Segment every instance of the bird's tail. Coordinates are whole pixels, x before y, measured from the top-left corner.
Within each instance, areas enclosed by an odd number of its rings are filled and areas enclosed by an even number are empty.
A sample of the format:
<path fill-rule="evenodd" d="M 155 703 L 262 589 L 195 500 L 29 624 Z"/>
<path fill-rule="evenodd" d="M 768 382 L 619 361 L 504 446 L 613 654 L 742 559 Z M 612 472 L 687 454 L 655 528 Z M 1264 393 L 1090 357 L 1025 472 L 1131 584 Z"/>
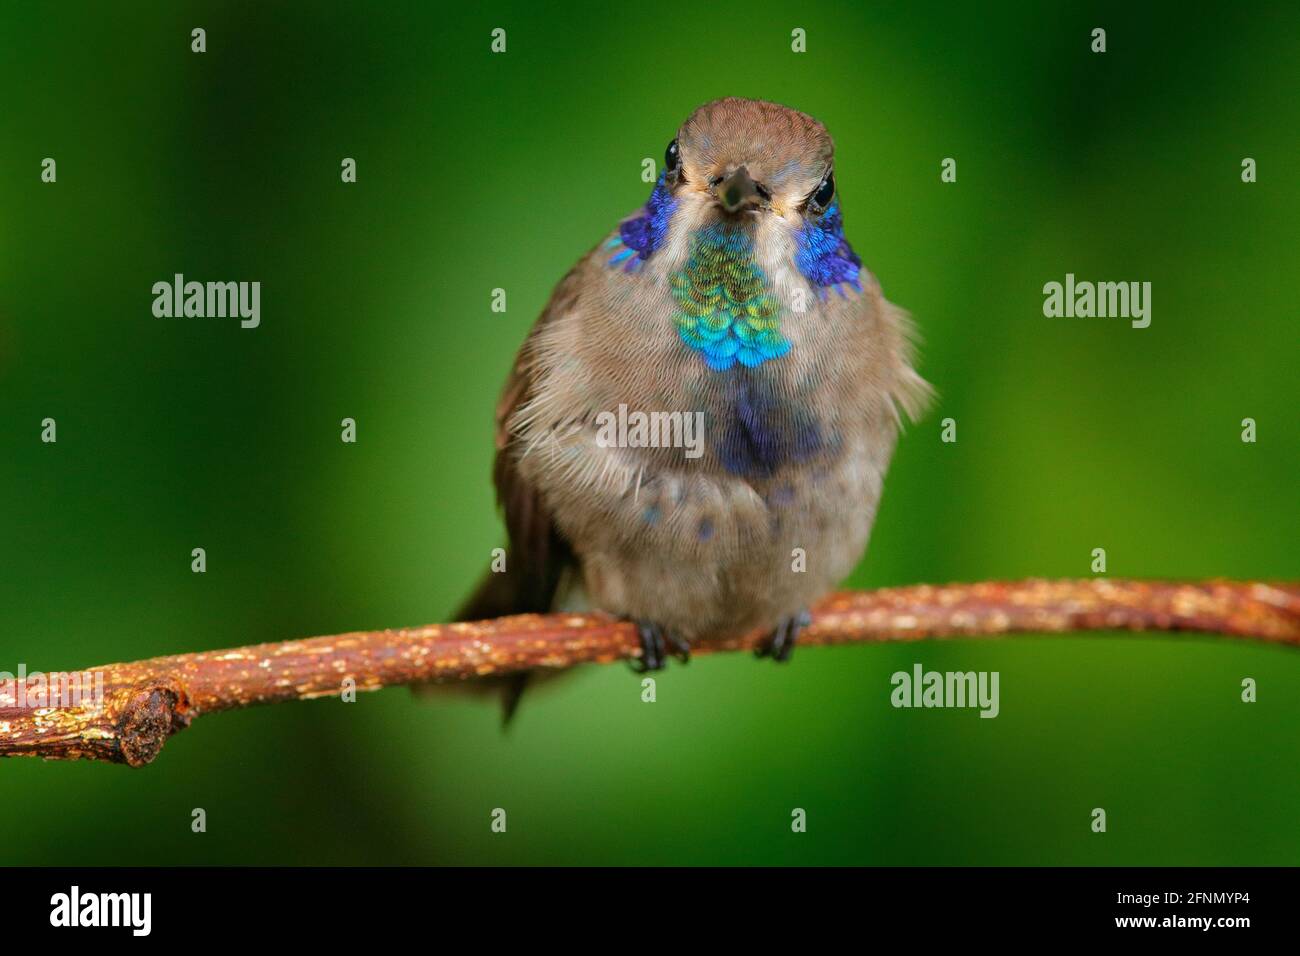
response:
<path fill-rule="evenodd" d="M 549 613 L 552 609 L 564 568 L 557 565 L 554 574 L 541 581 L 534 575 L 522 574 L 517 571 L 485 572 L 477 586 L 452 617 L 454 622 L 477 621 L 519 614 Z M 477 694 L 496 694 L 501 697 L 503 725 L 508 727 L 516 712 L 525 689 L 541 679 L 527 671 L 505 676 L 484 678 L 461 685 L 426 685 L 415 688 L 420 695 L 433 694 L 450 687 L 461 688 Z"/>
<path fill-rule="evenodd" d="M 461 605 L 453 617 L 453 621 L 458 622 L 484 620 L 521 613 L 544 613 L 550 606 L 542 607 L 531 606 L 537 603 L 529 600 L 525 590 L 515 576 L 507 572 L 496 573 L 489 571 L 483 575 L 475 589 Z"/>
<path fill-rule="evenodd" d="M 522 590 L 509 574 L 489 571 L 483 575 L 478 585 L 455 614 L 454 621 L 475 621 L 531 612 Z M 530 678 L 528 670 L 502 677 L 487 678 L 477 682 L 479 692 L 500 694 L 502 708 L 502 727 L 508 727 L 517 710 Z"/>

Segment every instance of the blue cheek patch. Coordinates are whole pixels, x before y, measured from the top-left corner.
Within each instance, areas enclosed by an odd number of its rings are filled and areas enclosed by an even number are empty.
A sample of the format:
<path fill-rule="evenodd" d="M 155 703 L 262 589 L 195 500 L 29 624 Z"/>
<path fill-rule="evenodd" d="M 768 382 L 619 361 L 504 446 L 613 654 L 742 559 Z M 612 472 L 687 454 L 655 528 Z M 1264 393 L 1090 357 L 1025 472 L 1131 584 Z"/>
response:
<path fill-rule="evenodd" d="M 861 293 L 861 262 L 844 237 L 842 217 L 838 201 L 836 199 L 819 219 L 806 221 L 797 238 L 796 264 L 802 274 L 819 289 L 823 297 L 832 288 L 843 296 L 845 286 Z"/>
<path fill-rule="evenodd" d="M 659 178 L 642 212 L 622 222 L 619 227 L 619 235 L 611 239 L 607 245 L 612 254 L 608 261 L 611 266 L 619 267 L 628 272 L 636 271 L 665 240 L 672 214 L 676 207 L 676 201 L 666 186 L 666 173 L 662 173 Z"/>

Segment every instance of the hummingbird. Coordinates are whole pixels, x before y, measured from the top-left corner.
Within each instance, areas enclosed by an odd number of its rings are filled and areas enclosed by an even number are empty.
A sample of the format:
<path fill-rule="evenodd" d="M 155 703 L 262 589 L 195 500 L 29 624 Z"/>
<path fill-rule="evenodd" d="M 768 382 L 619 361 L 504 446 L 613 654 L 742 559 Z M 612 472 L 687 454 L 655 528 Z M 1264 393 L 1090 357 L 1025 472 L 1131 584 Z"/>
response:
<path fill-rule="evenodd" d="M 845 237 L 831 138 L 821 122 L 797 110 L 761 100 L 730 97 L 708 102 L 690 114 L 666 148 L 662 169 L 643 207 L 624 219 L 563 277 L 518 353 L 496 409 L 494 483 L 508 534 L 506 571 L 488 574 L 458 615 L 458 621 L 566 609 L 597 609 L 635 622 L 641 646 L 638 670 L 657 670 L 673 657 L 688 661 L 692 646 L 761 629 L 768 634 L 758 654 L 788 661 L 812 604 L 850 572 L 865 550 L 902 420 L 922 411 L 930 388 L 913 368 L 912 326 L 905 312 L 890 304 Z M 518 680 L 507 691 L 507 719 L 523 687 Z M 700 426 L 693 442 L 680 440 L 693 422 Z"/>

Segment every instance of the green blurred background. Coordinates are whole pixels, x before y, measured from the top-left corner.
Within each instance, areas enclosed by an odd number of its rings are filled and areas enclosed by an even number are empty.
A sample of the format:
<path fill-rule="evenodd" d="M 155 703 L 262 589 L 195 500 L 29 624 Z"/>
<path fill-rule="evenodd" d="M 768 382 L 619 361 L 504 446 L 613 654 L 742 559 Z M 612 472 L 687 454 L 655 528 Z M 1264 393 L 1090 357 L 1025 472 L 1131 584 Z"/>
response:
<path fill-rule="evenodd" d="M 503 539 L 488 480 L 493 404 L 515 350 L 563 272 L 649 193 L 639 174 L 697 104 L 725 94 L 769 98 L 813 113 L 832 130 L 848 236 L 891 299 L 911 309 L 925 337 L 921 368 L 942 399 L 900 443 L 869 554 L 848 583 L 861 587 L 1029 576 L 1088 576 L 1091 549 L 1106 547 L 1112 576 L 1299 578 L 1296 286 L 1299 31 L 1293 4 L 1205 9 L 1135 5 L 744 4 L 743 15 L 691 5 L 601 4 L 548 13 L 532 3 L 438 10 L 434 4 L 6 2 L 0 25 L 0 670 L 74 668 L 107 661 L 445 619 Z M 147 769 L 16 760 L 0 763 L 0 862 L 15 864 L 819 863 L 912 864 L 1300 864 L 1300 653 L 1240 643 L 1097 637 L 804 650 L 788 668 L 727 654 L 665 671 L 653 706 L 623 666 L 588 667 L 529 699 L 507 735 L 492 704 L 456 696 L 421 705 L 405 689 L 212 716 L 195 723 Z M 1001 672 L 1001 715 L 891 709 L 889 675 L 913 665 Z M 191 278 L 262 281 L 262 327 L 246 332 L 232 319 L 155 319 L 150 286 L 178 271 Z M 1081 278 L 1153 282 L 1153 323 L 1043 317 L 1041 287 L 1069 271 Z M 1108 53 L 1088 52 L 1092 27 L 1108 29 Z M 58 419 L 58 444 L 38 441 L 43 417 Z M 1109 833 L 1090 832 L 1091 808 L 1107 808 Z M 339 421 L 357 419 L 359 443 L 340 443 Z M 958 444 L 939 442 L 940 419 L 958 421 Z M 957 158 L 958 183 L 940 184 L 939 162 Z M 1239 702 L 1242 678 L 1258 680 L 1259 703 Z M 492 28 L 508 30 L 508 53 L 489 53 Z M 207 548 L 208 573 L 190 573 L 190 550 Z M 342 157 L 358 160 L 358 183 L 340 183 Z M 58 160 L 58 184 L 38 181 L 45 156 Z M 508 313 L 489 311 L 492 288 L 508 289 Z M 807 809 L 808 833 L 790 832 L 792 807 Z M 208 833 L 190 832 L 191 808 L 206 808 Z M 494 807 L 510 814 L 505 836 L 489 832 Z M 790 52 L 792 28 L 808 30 L 807 54 Z M 208 53 L 189 52 L 194 26 L 206 28 Z M 1240 182 L 1245 156 L 1258 160 L 1259 183 Z M 1258 420 L 1258 443 L 1239 440 L 1246 416 Z"/>

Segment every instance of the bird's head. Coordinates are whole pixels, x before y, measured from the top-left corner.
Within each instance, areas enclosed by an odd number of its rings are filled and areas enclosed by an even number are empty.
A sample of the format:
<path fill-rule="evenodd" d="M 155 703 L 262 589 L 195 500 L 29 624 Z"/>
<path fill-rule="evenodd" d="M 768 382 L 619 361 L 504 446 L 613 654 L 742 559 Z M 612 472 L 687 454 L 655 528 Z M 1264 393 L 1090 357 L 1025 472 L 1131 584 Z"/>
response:
<path fill-rule="evenodd" d="M 806 114 L 771 102 L 731 97 L 709 102 L 693 112 L 667 147 L 664 168 L 643 210 L 623 222 L 610 244 L 610 264 L 632 273 L 657 260 L 669 274 L 698 254 L 701 246 L 725 249 L 725 259 L 750 262 L 775 277 L 798 273 L 823 295 L 831 289 L 861 291 L 861 264 L 844 237 L 832 163 L 833 143 L 823 124 Z"/>
<path fill-rule="evenodd" d="M 795 110 L 768 102 L 731 97 L 704 104 L 688 118 L 668 147 L 665 158 L 666 184 L 674 199 L 719 218 L 780 216 L 797 226 L 803 218 L 820 216 L 830 207 L 836 191 L 832 167 L 833 144 L 824 126 L 814 118 Z"/>

